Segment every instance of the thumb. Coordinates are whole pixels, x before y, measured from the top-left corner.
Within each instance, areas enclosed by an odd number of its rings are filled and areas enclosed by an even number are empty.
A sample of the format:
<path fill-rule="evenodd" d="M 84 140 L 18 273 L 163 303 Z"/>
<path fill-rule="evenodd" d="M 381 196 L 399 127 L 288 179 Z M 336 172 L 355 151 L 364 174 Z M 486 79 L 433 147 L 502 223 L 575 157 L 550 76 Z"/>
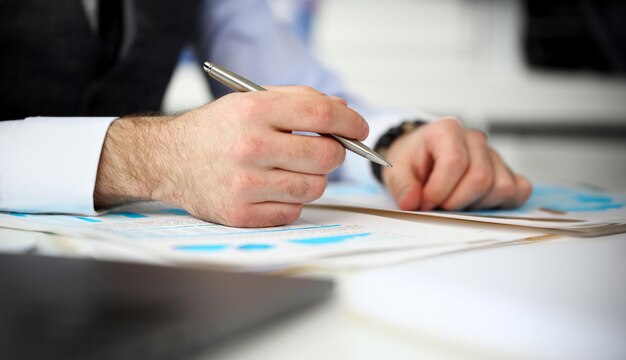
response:
<path fill-rule="evenodd" d="M 422 188 L 423 186 L 415 174 L 409 161 L 404 163 L 399 163 L 395 166 L 391 168 L 383 168 L 383 179 L 385 184 L 388 188 L 395 200 L 401 210 L 414 210 L 418 209 L 421 201 Z"/>

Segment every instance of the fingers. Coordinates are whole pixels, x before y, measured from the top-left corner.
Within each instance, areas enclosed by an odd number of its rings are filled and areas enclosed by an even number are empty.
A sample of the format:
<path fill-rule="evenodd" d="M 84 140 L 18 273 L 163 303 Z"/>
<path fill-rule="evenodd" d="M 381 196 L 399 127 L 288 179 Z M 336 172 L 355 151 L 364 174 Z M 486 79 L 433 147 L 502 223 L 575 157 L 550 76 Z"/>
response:
<path fill-rule="evenodd" d="M 270 171 L 244 171 L 235 173 L 228 177 L 227 189 L 220 198 L 207 201 L 191 201 L 189 206 L 184 206 L 192 215 L 205 220 L 231 226 L 242 227 L 257 227 L 276 226 L 291 223 L 298 219 L 304 203 L 312 201 L 322 196 L 327 183 L 327 176 L 301 174 L 280 170 L 272 170 Z M 192 200 L 198 199 L 203 194 L 194 194 Z"/>
<path fill-rule="evenodd" d="M 457 120 L 453 119 L 447 119 L 433 123 L 428 136 L 425 140 L 427 148 L 433 158 L 434 164 L 432 171 L 424 187 L 422 202 L 419 208 L 424 211 L 428 211 L 440 206 L 451 194 L 468 168 L 469 162 L 469 154 L 463 128 Z"/>
<path fill-rule="evenodd" d="M 367 123 L 359 114 L 340 103 L 330 100 L 326 97 L 312 97 L 308 98 L 304 98 L 300 106 L 289 108 L 284 108 L 284 116 L 277 118 L 274 124 L 278 129 L 312 132 L 320 134 L 333 134 L 343 136 L 352 139 L 364 140 L 369 133 L 369 127 Z"/>
<path fill-rule="evenodd" d="M 298 219 L 302 210 L 302 204 L 297 204 L 273 202 L 255 204 L 248 204 L 238 207 L 233 207 L 224 213 L 220 222 L 225 225 L 237 227 L 264 227 L 277 226 L 292 223 Z"/>
<path fill-rule="evenodd" d="M 277 168 L 300 173 L 321 175 L 329 173 L 340 166 L 344 161 L 346 152 L 345 148 L 337 141 L 328 137 L 300 135 L 277 132 L 270 137 L 264 137 L 249 139 L 239 144 L 225 155 L 241 167 L 250 167 L 267 170 Z"/>
<path fill-rule="evenodd" d="M 394 158 L 390 150 L 388 158 L 395 166 L 388 168 L 383 168 L 381 174 L 382 180 L 395 200 L 401 210 L 416 210 L 420 203 L 422 196 L 422 178 L 417 172 L 419 171 L 413 165 L 419 161 L 419 150 L 410 149 L 409 156 L 399 156 Z M 402 137 L 394 145 L 398 148 L 402 149 L 410 140 Z M 423 159 L 422 164 L 427 159 Z"/>
<path fill-rule="evenodd" d="M 475 130 L 466 130 L 466 140 L 469 158 L 469 166 L 449 197 L 439 207 L 448 210 L 454 210 L 466 208 L 487 194 L 491 189 L 494 182 L 494 167 L 490 150 L 487 144 L 486 136 L 482 132 Z"/>
<path fill-rule="evenodd" d="M 517 194 L 517 183 L 515 175 L 510 171 L 501 158 L 495 151 L 490 150 L 490 154 L 494 167 L 494 178 L 492 187 L 489 190 L 482 198 L 472 205 L 472 209 L 481 209 L 496 208 L 502 206 L 505 202 L 514 200 Z"/>
<path fill-rule="evenodd" d="M 369 133 L 369 127 L 366 121 L 357 113 L 340 102 L 326 96 L 291 94 L 283 94 L 267 104 L 272 107 L 267 112 L 274 115 L 268 120 L 270 125 L 280 130 L 312 132 L 322 134 L 331 133 L 353 139 L 364 140 Z"/>
<path fill-rule="evenodd" d="M 335 96 L 329 95 L 327 95 L 327 98 L 331 100 L 339 103 L 345 106 L 349 105 L 348 104 L 348 102 L 343 98 Z"/>
<path fill-rule="evenodd" d="M 261 171 L 251 172 L 234 176 L 231 182 L 230 191 L 241 199 L 247 203 L 277 202 L 292 203 L 306 203 L 320 198 L 323 194 L 327 183 L 326 176 L 322 175 L 313 175 L 296 173 L 277 169 L 269 171 Z"/>
<path fill-rule="evenodd" d="M 496 152 L 491 149 L 484 134 L 476 130 L 465 130 L 456 119 L 445 119 L 427 125 L 406 136 L 400 138 L 391 146 L 387 155 L 395 166 L 390 169 L 383 169 L 382 178 L 401 209 L 406 210 L 420 209 L 425 211 L 441 208 L 447 210 L 498 208 L 516 207 L 524 203 L 530 197 L 532 186 L 526 178 L 513 174 Z"/>
<path fill-rule="evenodd" d="M 494 173 L 495 177 L 493 185 L 489 192 L 482 198 L 471 207 L 477 209 L 493 208 L 497 207 L 510 198 L 515 194 L 516 185 L 514 176 L 502 161 L 497 153 L 491 151 L 490 155 L 494 164 Z"/>
<path fill-rule="evenodd" d="M 400 162 L 394 161 L 395 165 L 391 168 L 383 168 L 382 177 L 383 182 L 387 187 L 401 210 L 417 210 L 421 200 L 422 186 L 414 172 L 413 166 L 410 158 L 405 158 Z"/>
<path fill-rule="evenodd" d="M 283 150 L 276 152 L 273 156 L 263 159 L 259 159 L 261 165 L 267 168 L 277 168 L 300 173 L 322 175 L 327 174 L 338 168 L 345 160 L 346 152 L 345 148 L 338 142 L 332 138 L 291 134 L 277 134 L 276 141 Z M 284 149 L 290 149 L 286 152 Z"/>
<path fill-rule="evenodd" d="M 515 180 L 517 187 L 515 195 L 511 198 L 501 204 L 500 208 L 512 208 L 520 206 L 526 202 L 530 196 L 532 192 L 532 186 L 530 182 L 523 176 L 519 175 L 515 175 Z"/>
<path fill-rule="evenodd" d="M 265 88 L 270 91 L 274 92 L 283 93 L 288 93 L 310 95 L 318 95 L 327 96 L 331 100 L 335 101 L 347 106 L 347 101 L 340 97 L 335 96 L 327 95 L 309 86 L 296 85 L 294 86 L 266 86 Z"/>
<path fill-rule="evenodd" d="M 233 198 L 238 200 L 239 206 L 229 206 L 223 213 L 223 218 L 220 222 L 227 225 L 241 227 L 258 227 L 282 225 L 295 221 L 299 216 L 302 208 L 302 204 L 317 199 L 323 195 L 327 182 L 326 176 L 302 174 L 276 169 L 269 171 L 248 172 L 236 175 L 231 179 L 229 189 Z"/>
<path fill-rule="evenodd" d="M 269 91 L 278 93 L 311 95 L 325 95 L 325 94 L 312 87 L 303 85 L 286 85 L 282 86 L 265 86 L 263 87 Z"/>

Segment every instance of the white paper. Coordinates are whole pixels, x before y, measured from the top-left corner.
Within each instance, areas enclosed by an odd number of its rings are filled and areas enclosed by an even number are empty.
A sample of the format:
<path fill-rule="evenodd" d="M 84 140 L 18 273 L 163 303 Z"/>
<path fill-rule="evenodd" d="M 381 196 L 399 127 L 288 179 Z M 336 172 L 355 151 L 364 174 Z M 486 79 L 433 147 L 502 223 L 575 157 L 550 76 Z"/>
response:
<path fill-rule="evenodd" d="M 494 230 L 488 228 L 426 222 L 405 221 L 377 216 L 333 209 L 305 208 L 300 219 L 291 225 L 266 228 L 233 228 L 202 221 L 191 216 L 184 211 L 158 203 L 140 203 L 124 207 L 99 217 L 60 215 L 40 215 L 0 213 L 0 226 L 49 232 L 74 238 L 127 247 L 152 256 L 156 259 L 173 263 L 206 264 L 210 265 L 259 269 L 266 268 L 281 268 L 300 265 L 311 260 L 345 255 L 366 254 L 382 251 L 428 248 L 430 253 L 439 246 L 444 252 L 447 247 L 470 247 L 483 242 L 503 242 L 519 240 L 537 234 L 533 232 Z M 89 253 L 83 243 L 81 253 Z M 98 257 L 97 251 L 92 251 L 93 257 Z"/>
<path fill-rule="evenodd" d="M 626 231 L 626 194 L 618 193 L 610 193 L 578 186 L 556 185 L 536 185 L 528 202 L 520 208 L 507 210 L 472 211 L 464 212 L 429 211 L 425 212 L 399 210 L 390 195 L 380 185 L 368 183 L 337 183 L 329 185 L 323 197 L 313 204 L 365 210 L 379 210 L 392 217 L 394 213 L 422 216 L 440 217 L 473 221 L 530 227 L 541 229 L 561 230 L 574 235 L 591 236 L 622 232 Z"/>

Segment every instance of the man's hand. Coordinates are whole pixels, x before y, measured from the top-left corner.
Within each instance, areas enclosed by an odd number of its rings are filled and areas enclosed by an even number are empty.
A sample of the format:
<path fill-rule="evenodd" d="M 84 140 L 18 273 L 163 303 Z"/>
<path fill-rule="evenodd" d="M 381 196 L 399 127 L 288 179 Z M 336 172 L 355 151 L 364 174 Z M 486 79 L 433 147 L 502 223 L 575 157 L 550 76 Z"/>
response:
<path fill-rule="evenodd" d="M 497 153 L 489 147 L 486 137 L 481 131 L 464 129 L 459 121 L 453 118 L 446 118 L 422 126 L 408 134 L 402 136 L 393 142 L 387 153 L 387 160 L 393 163 L 393 168 L 382 168 L 382 178 L 401 209 L 426 211 L 438 208 L 449 210 L 499 208 L 515 207 L 524 203 L 531 194 L 531 185 L 527 179 L 512 172 Z"/>
<path fill-rule="evenodd" d="M 95 192 L 96 206 L 109 206 L 132 200 L 160 200 L 182 207 L 198 218 L 227 225 L 247 227 L 274 226 L 293 222 L 300 216 L 302 204 L 319 198 L 323 193 L 327 182 L 326 175 L 340 165 L 345 157 L 345 149 L 336 141 L 327 137 L 296 135 L 292 131 L 331 133 L 359 140 L 367 138 L 369 127 L 362 117 L 347 107 L 342 99 L 323 95 L 312 89 L 304 87 L 279 87 L 271 91 L 229 94 L 211 103 L 177 117 L 135 118 L 123 118 L 114 122 L 107 134 L 101 158 Z"/>

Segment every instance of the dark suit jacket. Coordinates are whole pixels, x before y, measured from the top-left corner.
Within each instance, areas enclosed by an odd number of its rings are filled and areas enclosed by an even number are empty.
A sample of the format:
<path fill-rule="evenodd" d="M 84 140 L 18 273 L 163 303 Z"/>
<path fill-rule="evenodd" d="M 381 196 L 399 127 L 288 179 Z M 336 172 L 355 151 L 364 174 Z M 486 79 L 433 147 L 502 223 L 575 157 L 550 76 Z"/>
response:
<path fill-rule="evenodd" d="M 159 111 L 163 96 L 182 47 L 190 41 L 197 25 L 199 1 L 193 0 L 174 1 L 168 0 L 130 0 L 123 7 L 120 0 L 102 0 L 109 8 L 99 12 L 98 30 L 91 29 L 82 0 L 1 0 L 0 8 L 0 120 L 24 118 L 30 116 L 117 116 L 136 112 Z M 119 50 L 124 37 L 129 41 L 123 55 Z"/>

